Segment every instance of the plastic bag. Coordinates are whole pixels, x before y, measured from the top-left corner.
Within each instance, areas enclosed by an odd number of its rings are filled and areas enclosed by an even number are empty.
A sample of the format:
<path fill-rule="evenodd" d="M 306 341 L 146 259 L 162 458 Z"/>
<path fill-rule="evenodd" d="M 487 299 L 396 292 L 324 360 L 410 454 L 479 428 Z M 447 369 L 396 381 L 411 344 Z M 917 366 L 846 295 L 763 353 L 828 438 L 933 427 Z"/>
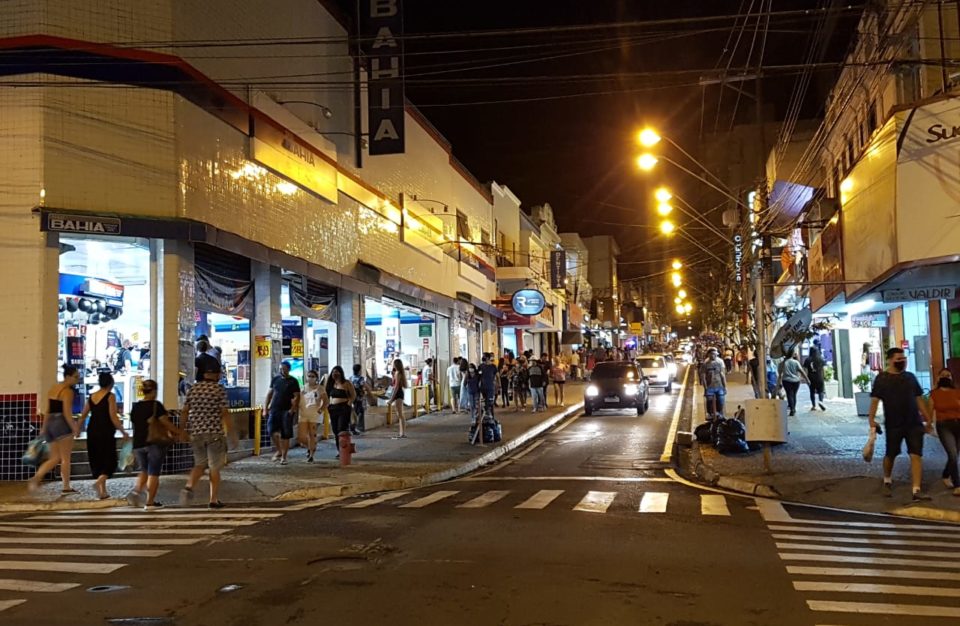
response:
<path fill-rule="evenodd" d="M 133 452 L 133 440 L 128 438 L 122 445 L 119 454 L 118 461 L 119 469 L 123 471 L 133 466 L 135 460 Z"/>
<path fill-rule="evenodd" d="M 36 467 L 42 464 L 49 456 L 49 449 L 47 440 L 43 437 L 39 437 L 30 441 L 22 457 L 23 464 L 30 466 Z"/>
<path fill-rule="evenodd" d="M 704 422 L 695 428 L 694 435 L 699 443 L 711 443 L 711 424 L 708 422 Z"/>
<path fill-rule="evenodd" d="M 862 451 L 863 460 L 868 463 L 872 462 L 874 454 L 877 435 L 877 430 L 871 429 L 868 439 Z"/>

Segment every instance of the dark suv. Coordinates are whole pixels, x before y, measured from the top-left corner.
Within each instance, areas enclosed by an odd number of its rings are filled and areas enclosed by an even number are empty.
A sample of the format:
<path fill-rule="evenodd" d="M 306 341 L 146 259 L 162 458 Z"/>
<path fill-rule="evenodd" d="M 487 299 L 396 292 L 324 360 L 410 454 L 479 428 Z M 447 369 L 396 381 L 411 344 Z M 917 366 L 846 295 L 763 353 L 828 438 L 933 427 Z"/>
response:
<path fill-rule="evenodd" d="M 649 401 L 648 385 L 640 370 L 634 363 L 627 361 L 598 363 L 591 374 L 590 381 L 584 392 L 584 414 L 590 416 L 595 410 L 612 409 L 636 409 L 637 415 L 641 415 L 647 410 Z"/>

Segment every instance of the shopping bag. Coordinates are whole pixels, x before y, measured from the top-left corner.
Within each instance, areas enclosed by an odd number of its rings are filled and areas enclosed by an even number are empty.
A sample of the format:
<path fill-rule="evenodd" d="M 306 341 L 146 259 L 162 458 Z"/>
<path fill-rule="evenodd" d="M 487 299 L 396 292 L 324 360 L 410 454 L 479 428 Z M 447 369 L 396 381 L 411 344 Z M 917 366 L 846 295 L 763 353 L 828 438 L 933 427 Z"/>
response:
<path fill-rule="evenodd" d="M 862 451 L 862 455 L 865 462 L 870 463 L 874 455 L 877 433 L 875 429 L 871 429 L 866 443 Z"/>
<path fill-rule="evenodd" d="M 133 444 L 132 439 L 128 439 L 122 444 L 119 455 L 119 467 L 122 472 L 133 466 L 135 461 L 133 450 Z"/>
<path fill-rule="evenodd" d="M 40 437 L 30 441 L 22 457 L 23 464 L 34 467 L 41 465 L 49 457 L 49 449 L 48 444 L 45 438 Z"/>

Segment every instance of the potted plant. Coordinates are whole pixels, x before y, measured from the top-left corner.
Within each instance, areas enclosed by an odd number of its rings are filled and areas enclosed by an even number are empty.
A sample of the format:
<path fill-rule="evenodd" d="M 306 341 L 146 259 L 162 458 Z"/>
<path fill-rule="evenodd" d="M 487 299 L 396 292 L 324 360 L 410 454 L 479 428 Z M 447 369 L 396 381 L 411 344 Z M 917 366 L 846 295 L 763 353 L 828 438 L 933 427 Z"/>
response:
<path fill-rule="evenodd" d="M 872 381 L 870 375 L 866 373 L 862 373 L 853 379 L 853 384 L 857 387 L 858 391 L 854 393 L 855 404 L 857 409 L 858 416 L 868 416 L 871 401 L 869 388 Z"/>
<path fill-rule="evenodd" d="M 824 369 L 824 388 L 827 398 L 835 398 L 839 397 L 839 382 L 831 365 L 826 365 Z"/>

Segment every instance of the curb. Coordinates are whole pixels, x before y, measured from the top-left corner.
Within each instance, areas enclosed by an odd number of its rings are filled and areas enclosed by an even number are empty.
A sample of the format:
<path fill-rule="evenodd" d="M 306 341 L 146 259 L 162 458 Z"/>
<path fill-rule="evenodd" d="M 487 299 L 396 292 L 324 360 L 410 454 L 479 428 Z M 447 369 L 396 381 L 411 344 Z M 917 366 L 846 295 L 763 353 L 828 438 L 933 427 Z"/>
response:
<path fill-rule="evenodd" d="M 449 469 L 424 475 L 405 478 L 392 478 L 345 485 L 340 485 L 289 491 L 274 497 L 274 501 L 308 500 L 335 497 L 354 496 L 386 491 L 423 487 L 447 481 L 465 475 L 493 462 L 536 437 L 561 421 L 582 409 L 584 403 L 580 402 L 539 423 L 518 436 L 471 460 Z"/>
<path fill-rule="evenodd" d="M 23 502 L 0 504 L 0 513 L 21 513 L 68 510 L 94 510 L 128 506 L 125 499 L 110 498 L 103 500 L 86 500 L 62 502 L 57 501 L 43 502 Z"/>
<path fill-rule="evenodd" d="M 916 519 L 931 521 L 938 521 L 954 523 L 960 523 L 960 511 L 956 511 L 939 509 L 934 509 L 923 507 L 906 506 L 888 512 L 887 514 Z"/>

